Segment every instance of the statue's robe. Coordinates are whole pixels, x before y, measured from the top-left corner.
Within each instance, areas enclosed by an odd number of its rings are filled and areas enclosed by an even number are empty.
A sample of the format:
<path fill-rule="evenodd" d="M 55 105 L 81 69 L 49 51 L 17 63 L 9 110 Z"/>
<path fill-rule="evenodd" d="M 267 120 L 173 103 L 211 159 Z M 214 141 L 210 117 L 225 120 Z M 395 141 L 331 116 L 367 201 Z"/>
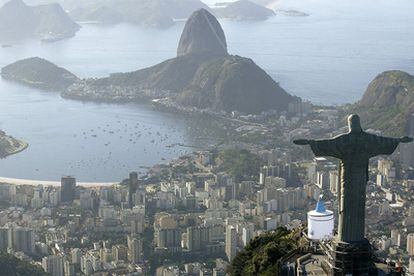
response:
<path fill-rule="evenodd" d="M 350 132 L 331 139 L 323 140 L 311 140 L 310 145 L 313 152 L 316 156 L 325 156 L 334 157 L 340 159 L 339 176 L 339 209 L 338 238 L 340 241 L 351 242 L 356 242 L 364 239 L 366 188 L 366 184 L 368 180 L 368 166 L 370 158 L 379 155 L 389 155 L 393 153 L 400 142 L 400 139 L 390 138 L 369 134 L 365 132 L 354 133 Z"/>

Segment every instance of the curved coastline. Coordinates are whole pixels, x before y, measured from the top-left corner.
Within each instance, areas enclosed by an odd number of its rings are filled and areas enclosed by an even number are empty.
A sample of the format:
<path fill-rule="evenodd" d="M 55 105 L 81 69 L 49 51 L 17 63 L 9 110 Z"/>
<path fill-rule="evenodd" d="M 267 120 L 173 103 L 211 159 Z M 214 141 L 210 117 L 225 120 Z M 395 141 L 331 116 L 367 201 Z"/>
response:
<path fill-rule="evenodd" d="M 2 154 L 0 154 L 0 159 L 2 159 L 7 158 L 7 157 L 12 155 L 17 154 L 27 149 L 29 145 L 28 143 L 20 140 L 18 140 L 10 136 L 9 135 L 8 139 L 13 139 L 19 143 L 19 147 L 15 148 L 11 151 L 6 151 Z"/>
<path fill-rule="evenodd" d="M 24 142 L 19 140 L 19 142 L 23 145 L 12 152 L 8 153 L 5 155 L 0 158 L 5 158 L 12 155 L 17 154 L 27 149 L 29 145 L 28 143 Z"/>
<path fill-rule="evenodd" d="M 40 185 L 45 186 L 60 186 L 62 182 L 58 181 L 50 181 L 36 180 L 22 179 L 14 178 L 0 177 L 0 184 L 19 185 L 23 185 L 36 186 Z M 120 183 L 117 182 L 77 182 L 76 184 L 77 186 L 88 187 L 99 187 L 110 186 L 115 185 Z"/>

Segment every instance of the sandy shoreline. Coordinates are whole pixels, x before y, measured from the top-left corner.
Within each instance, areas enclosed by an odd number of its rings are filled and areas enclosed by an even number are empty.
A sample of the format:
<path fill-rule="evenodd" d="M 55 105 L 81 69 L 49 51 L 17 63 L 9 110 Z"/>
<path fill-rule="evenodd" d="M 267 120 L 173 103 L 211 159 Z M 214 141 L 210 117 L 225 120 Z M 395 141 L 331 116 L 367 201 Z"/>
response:
<path fill-rule="evenodd" d="M 0 177 L 0 184 L 24 185 L 39 186 L 37 185 L 48 186 L 59 186 L 61 185 L 60 181 L 50 181 L 34 180 L 22 179 L 12 178 Z M 119 183 L 117 182 L 77 182 L 77 186 L 90 187 L 94 187 L 111 186 Z"/>

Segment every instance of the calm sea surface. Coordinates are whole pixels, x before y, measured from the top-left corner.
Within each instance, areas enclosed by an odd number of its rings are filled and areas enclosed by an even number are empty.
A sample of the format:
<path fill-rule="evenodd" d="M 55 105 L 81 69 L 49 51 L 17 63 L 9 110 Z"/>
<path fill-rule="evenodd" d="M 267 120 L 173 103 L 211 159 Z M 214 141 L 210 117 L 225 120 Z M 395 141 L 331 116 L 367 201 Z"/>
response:
<path fill-rule="evenodd" d="M 392 69 L 400 69 L 414 74 L 414 1 L 408 0 L 387 1 L 383 0 L 364 0 L 352 5 L 335 0 L 293 0 L 279 2 L 279 8 L 300 10 L 310 13 L 309 17 L 290 17 L 279 15 L 265 22 L 254 23 L 221 21 L 227 37 L 230 53 L 252 58 L 289 92 L 316 103 L 337 104 L 353 102 L 359 99 L 369 82 L 380 72 Z M 142 166 L 149 166 L 178 156 L 194 149 L 175 145 L 179 143 L 191 146 L 207 146 L 217 139 L 216 129 L 205 128 L 202 121 L 193 122 L 180 116 L 157 112 L 144 105 L 125 105 L 84 103 L 62 99 L 57 93 L 43 92 L 0 80 L 0 128 L 30 143 L 28 150 L 0 161 L 0 175 L 6 177 L 28 178 L 43 180 L 55 180 L 64 174 L 71 174 L 83 181 L 112 181 L 121 179 L 131 170 L 143 171 Z M 81 30 L 75 38 L 51 44 L 29 41 L 18 43 L 9 48 L 0 48 L 0 67 L 30 56 L 40 56 L 68 69 L 81 77 L 101 77 L 113 72 L 134 70 L 152 65 L 174 56 L 184 22 L 180 22 L 168 30 L 147 30 L 127 25 L 108 27 L 93 25 L 83 25 Z"/>

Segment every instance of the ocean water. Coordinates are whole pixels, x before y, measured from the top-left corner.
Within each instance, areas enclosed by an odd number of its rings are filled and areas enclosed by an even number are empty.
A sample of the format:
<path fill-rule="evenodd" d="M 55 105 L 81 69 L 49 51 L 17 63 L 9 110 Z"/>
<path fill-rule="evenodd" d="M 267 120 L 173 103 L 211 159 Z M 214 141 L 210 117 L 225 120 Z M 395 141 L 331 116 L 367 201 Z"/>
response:
<path fill-rule="evenodd" d="M 290 93 L 319 104 L 339 104 L 355 102 L 360 98 L 369 82 L 378 74 L 386 70 L 399 69 L 414 74 L 414 0 L 366 0 L 351 4 L 347 1 L 331 0 L 280 0 L 273 7 L 277 9 L 294 9 L 310 13 L 309 17 L 293 17 L 278 15 L 264 22 L 236 22 L 221 20 L 227 39 L 230 53 L 252 58 Z M 0 128 L 30 143 L 28 150 L 0 161 L 0 176 L 46 180 L 55 180 L 65 174 L 71 174 L 83 181 L 112 181 L 121 179 L 131 170 L 143 171 L 142 166 L 149 166 L 194 150 L 190 147 L 176 146 L 177 143 L 197 147 L 207 146 L 217 139 L 216 131 L 204 128 L 202 122 L 195 123 L 183 117 L 154 111 L 147 105 L 85 103 L 62 99 L 57 93 L 40 91 L 0 80 Z M 106 26 L 83 24 L 81 30 L 74 38 L 50 44 L 43 44 L 37 41 L 14 42 L 12 48 L 0 48 L 0 66 L 31 56 L 43 57 L 71 71 L 81 77 L 101 77 L 113 72 L 130 71 L 150 66 L 174 56 L 184 22 L 178 22 L 175 26 L 166 30 L 150 30 L 128 25 Z"/>

